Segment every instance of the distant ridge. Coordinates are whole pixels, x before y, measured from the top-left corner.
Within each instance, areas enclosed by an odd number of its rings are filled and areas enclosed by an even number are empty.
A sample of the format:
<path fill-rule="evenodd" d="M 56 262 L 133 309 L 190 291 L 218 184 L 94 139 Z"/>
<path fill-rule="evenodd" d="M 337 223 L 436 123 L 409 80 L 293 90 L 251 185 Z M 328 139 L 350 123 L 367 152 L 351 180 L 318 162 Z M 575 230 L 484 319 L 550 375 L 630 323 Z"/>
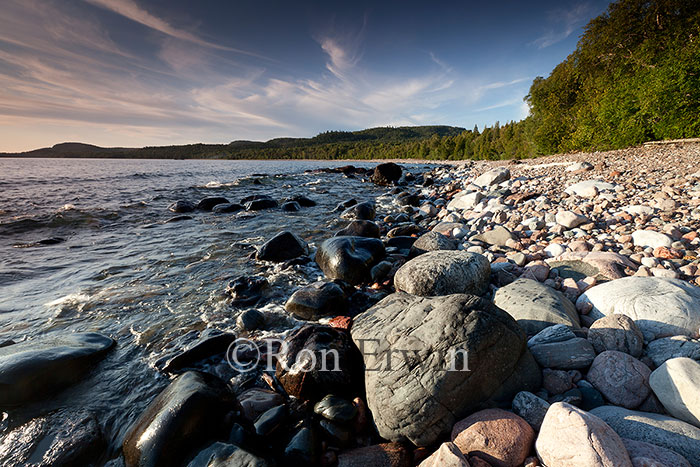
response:
<path fill-rule="evenodd" d="M 226 144 L 195 144 L 136 148 L 120 147 L 107 148 L 76 142 L 59 143 L 53 146 L 20 153 L 0 153 L 0 157 L 59 158 L 188 159 L 313 159 L 378 158 L 386 157 L 387 147 L 399 147 L 407 143 L 457 136 L 465 132 L 464 128 L 449 126 L 407 126 L 405 127 L 379 127 L 355 131 L 328 131 L 309 138 L 277 138 L 264 142 L 239 140 Z"/>

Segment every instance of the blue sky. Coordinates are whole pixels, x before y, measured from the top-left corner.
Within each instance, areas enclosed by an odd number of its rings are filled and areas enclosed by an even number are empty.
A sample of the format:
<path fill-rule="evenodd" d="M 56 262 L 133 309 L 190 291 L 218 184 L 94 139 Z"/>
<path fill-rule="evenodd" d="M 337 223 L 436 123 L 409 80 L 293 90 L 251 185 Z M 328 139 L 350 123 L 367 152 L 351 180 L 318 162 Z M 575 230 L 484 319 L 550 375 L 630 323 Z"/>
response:
<path fill-rule="evenodd" d="M 281 136 L 312 136 L 324 130 L 349 130 L 380 126 L 443 124 L 469 128 L 520 119 L 528 114 L 523 100 L 534 77 L 545 76 L 573 50 L 585 24 L 606 9 L 608 1 L 589 0 L 420 2 L 335 2 L 172 0 L 4 0 L 0 20 L 0 151 L 16 151 L 48 146 L 64 141 L 77 141 L 106 146 L 170 145 L 196 142 L 225 143 L 239 139 L 264 140 Z"/>

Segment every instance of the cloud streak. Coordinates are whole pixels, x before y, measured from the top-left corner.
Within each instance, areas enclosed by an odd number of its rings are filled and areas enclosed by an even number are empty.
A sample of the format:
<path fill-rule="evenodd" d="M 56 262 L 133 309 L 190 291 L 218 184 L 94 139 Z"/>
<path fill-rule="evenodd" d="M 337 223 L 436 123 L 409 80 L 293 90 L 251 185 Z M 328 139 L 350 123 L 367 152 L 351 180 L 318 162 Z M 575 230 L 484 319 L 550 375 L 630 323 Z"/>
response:
<path fill-rule="evenodd" d="M 549 18 L 550 22 L 556 24 L 543 35 L 531 42 L 531 45 L 535 45 L 539 49 L 544 49 L 560 42 L 568 38 L 571 34 L 580 29 L 581 26 L 586 23 L 591 16 L 592 8 L 591 4 L 586 2 L 578 4 L 574 9 L 556 9 L 549 12 Z"/>

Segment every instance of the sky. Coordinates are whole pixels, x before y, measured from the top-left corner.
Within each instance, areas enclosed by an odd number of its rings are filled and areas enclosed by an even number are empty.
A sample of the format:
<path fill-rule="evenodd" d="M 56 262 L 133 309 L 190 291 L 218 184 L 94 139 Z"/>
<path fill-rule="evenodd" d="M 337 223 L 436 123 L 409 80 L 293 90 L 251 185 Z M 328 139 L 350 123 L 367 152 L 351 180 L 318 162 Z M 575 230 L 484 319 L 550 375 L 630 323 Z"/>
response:
<path fill-rule="evenodd" d="M 588 21 L 606 10 L 608 1 L 590 0 L 498 1 L 317 1 L 219 0 L 3 0 L 0 18 L 0 152 L 25 151 L 71 140 L 104 146 L 132 147 L 196 143 L 226 143 L 236 140 L 267 140 L 278 136 L 309 137 L 327 130 L 354 130 L 378 126 L 451 125 L 470 128 L 525 118 L 529 112 L 524 99 L 535 76 L 545 76 L 573 50 Z"/>

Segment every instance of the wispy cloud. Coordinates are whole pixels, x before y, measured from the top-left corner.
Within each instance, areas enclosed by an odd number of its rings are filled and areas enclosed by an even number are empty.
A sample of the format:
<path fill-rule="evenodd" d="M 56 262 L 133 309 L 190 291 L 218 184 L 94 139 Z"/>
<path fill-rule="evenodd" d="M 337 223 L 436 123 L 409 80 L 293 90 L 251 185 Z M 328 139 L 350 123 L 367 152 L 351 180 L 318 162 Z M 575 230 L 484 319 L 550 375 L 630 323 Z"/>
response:
<path fill-rule="evenodd" d="M 546 48 L 564 40 L 585 24 L 592 15 L 593 6 L 590 3 L 584 2 L 571 9 L 559 8 L 549 12 L 549 22 L 553 24 L 551 28 L 544 34 L 530 43 L 541 49 Z"/>

